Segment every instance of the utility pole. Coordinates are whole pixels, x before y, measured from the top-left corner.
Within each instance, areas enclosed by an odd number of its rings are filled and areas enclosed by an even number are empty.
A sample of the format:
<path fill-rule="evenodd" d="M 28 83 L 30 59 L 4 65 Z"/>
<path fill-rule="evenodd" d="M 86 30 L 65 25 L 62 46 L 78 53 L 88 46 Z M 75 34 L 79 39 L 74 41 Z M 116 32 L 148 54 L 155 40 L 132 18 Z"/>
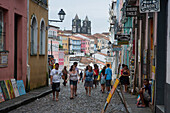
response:
<path fill-rule="evenodd" d="M 51 58 L 52 56 L 52 39 L 51 41 Z"/>

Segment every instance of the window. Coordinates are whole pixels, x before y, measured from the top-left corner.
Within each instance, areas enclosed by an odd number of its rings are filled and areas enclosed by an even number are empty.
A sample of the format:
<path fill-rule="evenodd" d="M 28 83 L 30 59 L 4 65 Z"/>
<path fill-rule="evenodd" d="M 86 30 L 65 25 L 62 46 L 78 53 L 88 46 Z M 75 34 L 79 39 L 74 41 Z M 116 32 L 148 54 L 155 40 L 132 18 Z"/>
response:
<path fill-rule="evenodd" d="M 45 22 L 43 20 L 40 25 L 40 46 L 39 44 L 40 49 L 39 47 L 40 51 L 39 49 L 41 55 L 45 55 L 45 44 L 46 40 L 45 35 L 46 34 L 45 31 Z"/>
<path fill-rule="evenodd" d="M 32 17 L 31 30 L 31 55 L 36 55 L 37 53 L 37 21 L 35 16 Z"/>
<path fill-rule="evenodd" d="M 0 51 L 3 51 L 4 49 L 4 25 L 3 16 L 3 12 L 4 11 L 0 10 Z"/>

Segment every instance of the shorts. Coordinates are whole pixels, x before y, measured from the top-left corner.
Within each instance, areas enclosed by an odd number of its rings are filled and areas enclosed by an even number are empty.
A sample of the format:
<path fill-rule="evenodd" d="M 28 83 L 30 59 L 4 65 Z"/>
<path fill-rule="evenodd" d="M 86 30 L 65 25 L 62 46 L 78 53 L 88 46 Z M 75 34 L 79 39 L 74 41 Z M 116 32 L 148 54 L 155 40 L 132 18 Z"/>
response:
<path fill-rule="evenodd" d="M 106 87 L 112 86 L 111 85 L 111 80 L 106 80 Z"/>
<path fill-rule="evenodd" d="M 95 80 L 99 79 L 98 78 L 98 75 L 96 76 L 95 74 L 94 79 Z"/>
<path fill-rule="evenodd" d="M 52 86 L 52 91 L 55 91 L 60 92 L 60 83 L 53 83 Z"/>
<path fill-rule="evenodd" d="M 79 81 L 75 80 L 77 81 L 70 80 L 70 85 L 77 86 L 77 82 Z"/>
<path fill-rule="evenodd" d="M 92 87 L 93 85 L 93 81 L 85 81 L 84 86 L 87 87 Z"/>

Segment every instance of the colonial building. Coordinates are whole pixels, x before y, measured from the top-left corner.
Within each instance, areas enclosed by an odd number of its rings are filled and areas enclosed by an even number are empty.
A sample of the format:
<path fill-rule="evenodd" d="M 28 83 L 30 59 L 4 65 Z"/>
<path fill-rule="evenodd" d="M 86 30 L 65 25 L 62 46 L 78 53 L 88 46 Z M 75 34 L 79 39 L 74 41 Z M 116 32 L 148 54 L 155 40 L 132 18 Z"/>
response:
<path fill-rule="evenodd" d="M 45 86 L 47 83 L 47 52 L 48 38 L 48 34 L 47 30 L 48 26 L 48 0 L 44 0 L 40 1 L 36 0 L 29 0 L 29 18 L 28 16 L 29 24 L 29 29 L 28 50 L 28 64 L 30 67 L 30 79 L 28 82 L 29 87 L 30 85 L 30 89 L 39 88 L 37 87 Z"/>
<path fill-rule="evenodd" d="M 83 19 L 83 24 L 81 27 L 81 18 L 80 20 L 78 16 L 77 13 L 75 17 L 72 21 L 72 32 L 75 33 L 91 34 L 91 20 L 90 22 L 87 16 L 86 17 L 84 21 Z"/>
<path fill-rule="evenodd" d="M 27 31 L 27 0 L 1 0 L 0 3 L 0 60 L 0 80 L 9 80 L 14 78 L 17 80 L 23 80 L 24 82 L 25 85 L 26 83 L 26 79 L 27 65 L 26 61 L 27 57 L 27 35 L 26 37 Z"/>

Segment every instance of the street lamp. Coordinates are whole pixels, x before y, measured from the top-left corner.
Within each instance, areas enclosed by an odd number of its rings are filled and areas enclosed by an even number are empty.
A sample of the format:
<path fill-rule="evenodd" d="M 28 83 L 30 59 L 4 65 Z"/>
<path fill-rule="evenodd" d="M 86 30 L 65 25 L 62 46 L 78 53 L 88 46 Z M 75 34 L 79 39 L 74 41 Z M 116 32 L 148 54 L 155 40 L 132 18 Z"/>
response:
<path fill-rule="evenodd" d="M 58 14 L 59 15 L 59 19 L 61 20 L 47 20 L 50 22 L 63 22 L 64 19 L 66 14 L 63 9 L 61 9 Z"/>
<path fill-rule="evenodd" d="M 107 51 L 107 55 L 110 56 L 110 51 Z"/>
<path fill-rule="evenodd" d="M 108 48 L 111 48 L 111 41 L 109 41 L 108 44 Z"/>

